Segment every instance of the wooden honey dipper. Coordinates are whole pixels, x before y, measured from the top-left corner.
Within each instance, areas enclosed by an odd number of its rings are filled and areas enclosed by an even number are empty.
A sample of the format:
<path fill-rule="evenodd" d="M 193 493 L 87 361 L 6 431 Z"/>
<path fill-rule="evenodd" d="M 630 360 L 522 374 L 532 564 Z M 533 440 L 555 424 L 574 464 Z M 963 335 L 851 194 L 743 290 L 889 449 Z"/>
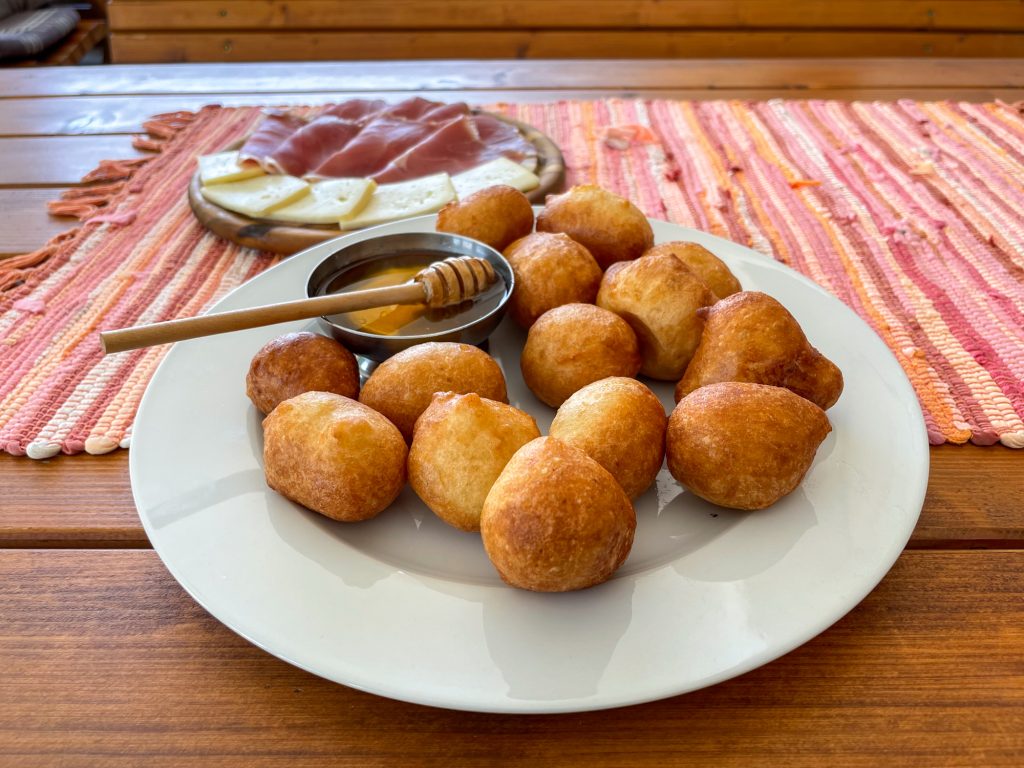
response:
<path fill-rule="evenodd" d="M 333 294 L 251 308 L 101 332 L 100 337 L 105 354 L 268 325 L 391 305 L 425 304 L 432 308 L 458 304 L 482 292 L 495 283 L 498 277 L 493 267 L 485 258 L 462 256 L 434 262 L 419 272 L 408 282 L 393 286 Z"/>

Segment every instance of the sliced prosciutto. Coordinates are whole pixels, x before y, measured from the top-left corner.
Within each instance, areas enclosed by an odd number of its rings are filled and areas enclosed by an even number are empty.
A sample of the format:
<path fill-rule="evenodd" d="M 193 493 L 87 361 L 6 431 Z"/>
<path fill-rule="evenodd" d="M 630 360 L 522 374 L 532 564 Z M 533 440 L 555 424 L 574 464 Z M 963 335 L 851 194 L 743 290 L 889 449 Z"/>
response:
<path fill-rule="evenodd" d="M 467 104 L 463 102 L 457 102 L 457 103 L 438 105 L 426 112 L 419 121 L 435 123 L 444 123 L 454 118 L 465 115 L 470 115 L 471 111 Z"/>
<path fill-rule="evenodd" d="M 364 124 L 387 108 L 388 104 L 382 99 L 352 99 L 341 103 L 327 106 L 321 113 L 322 116 L 334 116 L 350 122 Z"/>
<path fill-rule="evenodd" d="M 480 139 L 472 117 L 464 116 L 450 121 L 410 148 L 396 158 L 372 178 L 379 183 L 388 183 L 417 178 L 444 171 L 454 174 L 480 164 L 479 158 L 488 149 Z"/>
<path fill-rule="evenodd" d="M 439 106 L 439 103 L 427 100 L 420 97 L 412 97 L 396 104 L 386 109 L 381 115 L 382 117 L 399 118 L 412 121 L 419 121 L 426 113 Z"/>
<path fill-rule="evenodd" d="M 334 116 L 326 115 L 319 117 L 298 129 L 264 160 L 265 167 L 273 172 L 296 176 L 302 176 L 320 165 L 329 157 L 348 144 L 362 129 L 360 125 Z"/>
<path fill-rule="evenodd" d="M 439 129 L 436 125 L 419 123 L 398 118 L 380 116 L 372 120 L 342 149 L 331 156 L 312 172 L 315 177 L 371 177 L 385 168 L 391 160 Z"/>
<path fill-rule="evenodd" d="M 289 112 L 277 111 L 270 111 L 259 125 L 255 132 L 247 139 L 239 151 L 239 162 L 256 162 L 263 166 L 266 158 L 285 142 L 288 138 L 306 123 L 303 119 Z"/>
<path fill-rule="evenodd" d="M 536 152 L 535 148 L 520 132 L 516 127 L 491 115 L 475 115 L 473 119 L 481 141 L 493 152 L 490 156 L 482 159 L 487 160 L 493 159 L 498 156 L 504 156 L 521 163 L 525 158 L 534 156 Z"/>

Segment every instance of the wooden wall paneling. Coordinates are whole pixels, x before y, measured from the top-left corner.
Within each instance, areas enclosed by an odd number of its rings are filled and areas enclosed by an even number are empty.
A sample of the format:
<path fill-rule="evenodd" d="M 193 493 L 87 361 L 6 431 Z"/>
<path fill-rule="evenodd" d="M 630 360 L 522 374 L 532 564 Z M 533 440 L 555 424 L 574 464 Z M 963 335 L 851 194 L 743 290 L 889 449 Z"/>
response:
<path fill-rule="evenodd" d="M 1024 6 L 1017 0 L 668 0 L 557 0 L 361 0 L 355 3 L 332 0 L 110 0 L 109 19 L 117 31 L 164 29 L 168 30 L 363 29 L 426 29 L 583 28 L 796 29 L 903 29 L 1024 31 Z"/>
<path fill-rule="evenodd" d="M 417 30 L 373 32 L 360 31 L 264 32 L 112 32 L 110 40 L 112 60 L 117 63 L 195 62 L 204 61 L 293 61 L 479 58 L 591 58 L 610 55 L 616 58 L 897 57 L 1024 57 L 1024 34 L 990 33 L 834 31 L 826 34 L 818 31 L 669 31 L 490 30 L 450 31 Z"/>

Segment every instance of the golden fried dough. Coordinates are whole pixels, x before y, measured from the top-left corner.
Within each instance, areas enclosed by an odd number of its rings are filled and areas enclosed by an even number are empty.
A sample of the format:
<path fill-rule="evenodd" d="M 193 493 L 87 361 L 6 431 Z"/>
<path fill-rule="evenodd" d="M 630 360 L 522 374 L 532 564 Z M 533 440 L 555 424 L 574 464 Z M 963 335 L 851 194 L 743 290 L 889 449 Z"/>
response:
<path fill-rule="evenodd" d="M 272 411 L 280 402 L 307 391 L 326 391 L 356 399 L 359 391 L 359 371 L 355 356 L 340 343 L 331 338 L 309 332 L 297 332 L 283 335 L 265 344 L 252 359 L 246 379 L 246 393 L 257 409 L 266 414 Z"/>
<path fill-rule="evenodd" d="M 557 233 L 535 232 L 512 243 L 503 253 L 513 269 L 515 280 L 515 288 L 509 303 L 509 314 L 521 326 L 529 328 L 541 314 L 552 308 L 570 303 L 594 303 L 602 275 L 601 269 L 588 251 L 565 234 Z"/>
<path fill-rule="evenodd" d="M 558 592 L 590 587 L 607 580 L 627 557 L 632 545 L 636 524 L 635 511 L 622 489 L 606 470 L 580 450 L 551 437 L 541 437 L 520 448 L 507 464 L 487 495 L 481 518 L 481 533 L 486 552 L 502 579 L 512 586 L 541 592 Z"/>
<path fill-rule="evenodd" d="M 409 480 L 413 489 L 435 514 L 450 525 L 466 531 L 479 531 L 481 510 L 488 492 L 512 455 L 524 445 L 541 435 L 532 416 L 509 405 L 480 397 L 474 393 L 462 395 L 446 392 L 435 394 L 430 405 L 417 420 L 408 459 Z"/>
<path fill-rule="evenodd" d="M 762 509 L 771 505 L 797 487 L 811 465 L 818 447 L 831 430 L 828 418 L 819 407 L 783 388 L 749 383 L 725 382 L 702 387 L 681 400 L 670 417 L 667 434 L 667 464 L 673 477 L 698 496 L 720 506 L 746 510 Z"/>
<path fill-rule="evenodd" d="M 673 255 L 698 276 L 712 291 L 718 300 L 742 290 L 740 283 L 723 261 L 706 248 L 696 243 L 681 241 L 674 241 L 657 245 L 645 252 L 644 256 L 666 253 Z"/>
<path fill-rule="evenodd" d="M 784 387 L 809 400 L 823 409 L 828 409 L 838 400 L 843 388 L 843 376 L 838 367 L 811 346 L 795 318 L 775 299 L 763 293 L 749 291 L 735 294 L 720 301 L 704 312 L 705 326 L 700 343 L 688 368 L 676 388 L 676 400 L 704 385 L 725 381 L 749 382 Z"/>
<path fill-rule="evenodd" d="M 494 185 L 468 195 L 465 199 L 449 202 L 437 214 L 436 231 L 461 235 L 481 241 L 500 251 L 517 239 L 526 235 L 532 231 L 534 223 L 533 209 L 527 197 L 517 189 L 506 185 Z"/>
<path fill-rule="evenodd" d="M 626 322 L 611 312 L 592 305 L 575 303 L 557 307 L 543 314 L 530 329 L 521 355 L 520 364 L 525 383 L 540 400 L 553 407 L 558 407 L 572 394 L 592 382 L 611 376 L 635 376 L 640 366 L 640 356 L 636 336 Z"/>
<path fill-rule="evenodd" d="M 664 253 L 609 267 L 603 277 L 596 304 L 615 313 L 627 321 L 638 337 L 642 359 L 641 373 L 654 379 L 677 380 L 683 374 L 701 338 L 703 320 L 696 311 L 714 302 L 715 297 L 706 285 L 674 256 Z"/>
<path fill-rule="evenodd" d="M 579 448 L 609 471 L 630 498 L 636 498 L 653 483 L 662 465 L 667 417 L 659 399 L 643 384 L 633 378 L 609 377 L 590 384 L 577 391 L 560 406 L 550 427 L 550 436 Z"/>
<path fill-rule="evenodd" d="M 307 392 L 282 402 L 264 420 L 264 467 L 267 485 L 289 499 L 333 519 L 348 522 L 369 519 L 385 509 L 400 493 L 406 481 L 406 444 L 398 430 L 383 416 L 354 400 L 328 392 Z"/>
<path fill-rule="evenodd" d="M 615 262 L 637 259 L 653 245 L 653 232 L 647 218 L 629 201 L 595 185 L 578 185 L 560 195 L 548 197 L 545 207 L 537 216 L 537 230 L 545 232 L 563 232 L 588 249 L 603 270 Z"/>
<path fill-rule="evenodd" d="M 428 342 L 408 348 L 381 363 L 366 381 L 359 398 L 362 403 L 383 414 L 395 424 L 407 441 L 411 441 L 416 420 L 429 405 L 435 392 L 474 393 L 492 400 L 507 402 L 505 379 L 496 361 L 480 349 L 466 344 L 446 342 Z"/>

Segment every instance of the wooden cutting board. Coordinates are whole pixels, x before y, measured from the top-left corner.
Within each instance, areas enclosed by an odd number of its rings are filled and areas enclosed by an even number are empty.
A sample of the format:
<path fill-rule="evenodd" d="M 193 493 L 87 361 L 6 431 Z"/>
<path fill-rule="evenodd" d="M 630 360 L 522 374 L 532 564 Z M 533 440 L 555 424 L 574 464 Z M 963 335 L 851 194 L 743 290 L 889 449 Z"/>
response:
<path fill-rule="evenodd" d="M 201 183 L 198 171 L 192 177 L 188 190 L 189 203 L 198 220 L 208 229 L 219 236 L 244 246 L 280 254 L 289 255 L 344 234 L 338 227 L 319 225 L 298 225 L 251 218 L 225 209 L 206 200 L 201 193 Z M 534 127 L 499 115 L 492 116 L 514 125 L 537 150 L 537 167 L 534 171 L 540 180 L 539 186 L 526 194 L 532 203 L 543 203 L 547 195 L 562 190 L 565 177 L 565 166 L 561 151 L 549 137 Z M 243 143 L 240 141 L 226 149 L 236 149 Z"/>

